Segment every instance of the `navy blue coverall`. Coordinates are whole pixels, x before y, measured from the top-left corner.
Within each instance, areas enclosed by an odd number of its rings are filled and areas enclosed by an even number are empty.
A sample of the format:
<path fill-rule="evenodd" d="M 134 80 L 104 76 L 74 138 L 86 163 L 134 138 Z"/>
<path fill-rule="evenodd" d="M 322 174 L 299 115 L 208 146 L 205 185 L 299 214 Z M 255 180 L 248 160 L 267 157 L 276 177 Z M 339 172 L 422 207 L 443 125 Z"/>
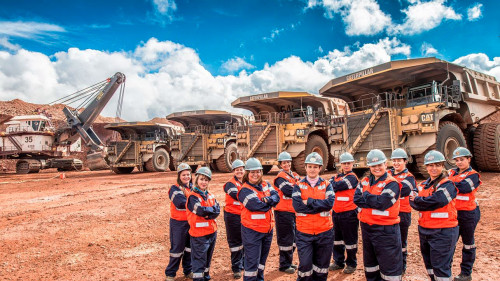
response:
<path fill-rule="evenodd" d="M 224 218 L 226 229 L 227 241 L 230 249 L 231 257 L 231 268 L 234 273 L 243 271 L 243 247 L 241 233 L 241 216 L 239 215 L 224 211 Z M 238 192 L 238 188 L 231 182 L 227 182 L 224 186 L 224 191 L 236 201 L 241 204 L 238 200 L 237 196 Z"/>

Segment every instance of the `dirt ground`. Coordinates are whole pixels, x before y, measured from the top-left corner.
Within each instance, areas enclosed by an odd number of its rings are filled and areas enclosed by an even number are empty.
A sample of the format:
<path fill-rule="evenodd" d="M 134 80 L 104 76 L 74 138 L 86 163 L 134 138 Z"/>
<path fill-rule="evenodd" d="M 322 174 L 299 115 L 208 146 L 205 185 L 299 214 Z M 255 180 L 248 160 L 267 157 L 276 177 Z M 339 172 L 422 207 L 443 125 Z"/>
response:
<path fill-rule="evenodd" d="M 68 172 L 65 179 L 60 179 L 60 173 L 53 171 L 43 171 L 43 173 L 30 175 L 0 174 L 0 280 L 163 280 L 165 268 L 169 258 L 169 209 L 168 188 L 175 180 L 176 172 L 156 173 L 134 173 L 130 175 L 116 175 L 108 171 L 90 172 Z M 482 216 L 476 234 L 477 256 L 473 276 L 473 280 L 500 280 L 498 269 L 500 256 L 500 222 L 497 218 L 500 201 L 500 174 L 482 173 L 483 184 L 478 193 Z M 216 219 L 219 227 L 216 248 L 211 270 L 213 280 L 232 280 L 223 216 Z M 413 211 L 413 223 L 410 229 L 408 267 L 404 280 L 428 280 L 419 251 L 417 229 L 417 213 Z M 266 266 L 266 280 L 295 280 L 296 275 L 286 275 L 278 271 L 278 250 L 275 237 Z M 339 272 L 330 272 L 328 280 L 364 280 L 361 251 L 359 244 L 358 269 L 354 275 L 345 275 Z M 220 203 L 224 203 L 223 183 L 229 178 L 229 174 L 215 174 L 210 188 Z M 459 274 L 462 243 L 458 242 L 453 267 L 453 275 Z M 265 177 L 270 180 L 276 175 L 275 171 Z M 330 179 L 332 173 L 323 176 Z M 185 280 L 181 276 L 175 280 Z"/>

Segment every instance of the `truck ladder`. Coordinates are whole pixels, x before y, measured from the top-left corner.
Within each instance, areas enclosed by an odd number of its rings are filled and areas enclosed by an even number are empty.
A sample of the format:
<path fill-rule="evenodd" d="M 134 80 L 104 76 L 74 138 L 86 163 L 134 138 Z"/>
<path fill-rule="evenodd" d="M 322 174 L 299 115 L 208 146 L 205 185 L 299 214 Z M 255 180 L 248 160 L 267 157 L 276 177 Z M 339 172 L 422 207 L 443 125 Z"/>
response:
<path fill-rule="evenodd" d="M 253 156 L 256 151 L 264 141 L 271 131 L 273 125 L 272 124 L 268 124 L 270 125 L 267 125 L 263 132 L 249 152 L 247 158 L 249 158 Z"/>
<path fill-rule="evenodd" d="M 389 114 L 388 119 L 389 117 L 389 122 L 391 138 L 391 146 L 392 150 L 396 149 L 398 146 L 399 141 L 398 138 L 397 125 L 396 127 L 395 118 L 396 114 L 395 113 L 395 109 L 389 109 L 388 112 Z"/>
<path fill-rule="evenodd" d="M 13 137 L 9 135 L 8 138 L 14 145 L 18 151 L 22 151 L 22 148 L 18 141 Z"/>
<path fill-rule="evenodd" d="M 368 122 L 362 130 L 359 135 L 355 140 L 348 150 L 349 153 L 353 154 L 357 151 L 369 134 L 373 129 L 381 117 L 383 112 L 387 111 L 385 110 L 387 109 L 379 109 L 374 112 Z"/>
<path fill-rule="evenodd" d="M 187 150 L 185 151 L 179 159 L 180 161 L 184 160 L 184 159 L 194 146 L 194 144 L 198 141 L 201 136 L 202 135 L 196 135 L 194 139 L 191 143 Z"/>
<path fill-rule="evenodd" d="M 134 142 L 130 141 L 129 142 L 118 156 L 115 161 L 114 163 L 116 164 L 117 162 L 121 160 L 121 159 L 125 154 L 128 150 L 132 144 Z"/>

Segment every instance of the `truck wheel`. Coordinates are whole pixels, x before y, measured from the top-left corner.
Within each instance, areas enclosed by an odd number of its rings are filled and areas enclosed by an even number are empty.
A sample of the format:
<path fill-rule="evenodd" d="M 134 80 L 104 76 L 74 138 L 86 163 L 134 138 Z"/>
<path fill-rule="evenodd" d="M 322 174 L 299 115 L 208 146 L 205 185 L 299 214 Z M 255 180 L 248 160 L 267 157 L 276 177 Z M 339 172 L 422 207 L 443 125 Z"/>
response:
<path fill-rule="evenodd" d="M 218 170 L 218 168 L 216 162 L 214 162 L 212 161 L 209 165 L 212 172 L 217 172 Z"/>
<path fill-rule="evenodd" d="M 154 172 L 156 171 L 153 164 L 153 157 L 151 158 L 145 162 L 144 166 L 144 170 L 148 172 Z"/>
<path fill-rule="evenodd" d="M 172 171 L 176 171 L 176 161 L 174 161 L 174 158 L 169 154 L 170 161 L 169 162 L 169 170 Z"/>
<path fill-rule="evenodd" d="M 328 171 L 332 171 L 336 170 L 335 161 L 335 159 L 333 155 L 329 154 L 328 162 L 327 167 Z"/>
<path fill-rule="evenodd" d="M 222 172 L 227 173 L 231 172 L 232 171 L 231 166 L 234 160 L 235 161 L 239 156 L 238 157 L 237 145 L 233 142 L 228 144 L 224 151 L 223 155 L 220 156 L 216 161 L 217 169 Z"/>
<path fill-rule="evenodd" d="M 292 169 L 299 174 L 299 175 L 304 176 L 306 175 L 305 164 L 305 153 L 304 151 L 300 153 L 299 154 L 299 155 L 292 159 Z"/>
<path fill-rule="evenodd" d="M 133 172 L 131 171 L 133 171 L 135 167 L 114 167 L 110 169 L 112 170 L 112 171 L 117 174 L 129 174 Z"/>
<path fill-rule="evenodd" d="M 263 165 L 263 174 L 268 174 L 271 170 L 273 167 L 273 165 Z"/>
<path fill-rule="evenodd" d="M 486 124 L 480 124 L 476 129 L 474 133 L 473 148 L 473 155 L 475 162 L 479 169 L 483 171 L 500 172 L 500 123 L 488 123 Z"/>
<path fill-rule="evenodd" d="M 424 158 L 426 154 L 427 153 L 431 150 L 433 150 L 435 149 L 435 145 L 433 145 L 421 154 L 415 156 L 415 162 L 413 166 L 415 169 L 413 172 L 416 174 L 419 174 L 424 177 L 428 179 L 429 175 L 424 164 Z"/>
<path fill-rule="evenodd" d="M 310 136 L 306 144 L 305 155 L 306 156 L 313 152 L 317 152 L 322 158 L 323 160 L 323 164 L 320 173 L 324 172 L 328 164 L 329 160 L 329 154 L 328 147 L 326 143 L 322 137 L 317 135 L 313 135 L 311 136 Z M 304 169 L 305 171 L 305 166 Z"/>
<path fill-rule="evenodd" d="M 452 159 L 454 150 L 459 147 L 468 147 L 463 133 L 461 129 L 453 122 L 445 121 L 440 124 L 439 129 L 436 140 L 436 149 L 442 152 L 446 159 L 445 166 L 446 169 L 450 169 L 455 165 L 455 161 Z"/>
<path fill-rule="evenodd" d="M 162 148 L 158 148 L 154 153 L 152 159 L 154 170 L 158 172 L 162 172 L 166 171 L 169 166 L 170 158 L 166 150 Z"/>
<path fill-rule="evenodd" d="M 42 166 L 40 161 L 36 160 L 30 160 L 18 160 L 16 164 L 16 173 L 19 174 L 37 173 L 40 171 L 41 167 Z"/>

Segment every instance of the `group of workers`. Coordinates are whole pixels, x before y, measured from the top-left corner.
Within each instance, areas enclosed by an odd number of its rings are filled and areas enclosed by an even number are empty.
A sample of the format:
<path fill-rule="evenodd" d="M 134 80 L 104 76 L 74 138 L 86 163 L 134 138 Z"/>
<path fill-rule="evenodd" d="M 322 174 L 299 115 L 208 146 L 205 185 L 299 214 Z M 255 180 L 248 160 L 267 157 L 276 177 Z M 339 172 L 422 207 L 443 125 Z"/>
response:
<path fill-rule="evenodd" d="M 382 151 L 375 149 L 369 152 L 366 159 L 371 174 L 359 180 L 353 170 L 354 157 L 346 152 L 340 156 L 340 171 L 328 181 L 319 176 L 324 161 L 316 151 L 308 155 L 305 160 L 306 176 L 302 178 L 292 171 L 292 158 L 289 153 L 283 152 L 277 157 L 281 169 L 272 184 L 263 180 L 263 167 L 258 159 L 252 157 L 245 162 L 237 160 L 232 163 L 233 175 L 224 186 L 225 195 L 224 217 L 234 279 L 264 281 L 264 271 L 272 240 L 274 227 L 276 228 L 279 251 L 279 270 L 285 273 L 297 275 L 297 280 L 327 280 L 328 271 L 342 270 L 346 274 L 353 274 L 357 267 L 358 234 L 360 226 L 363 243 L 363 261 L 366 280 L 401 280 L 406 270 L 408 228 L 411 223 L 411 208 L 419 212 L 418 228 L 421 252 L 426 270 L 431 280 L 452 280 L 451 264 L 458 238 L 462 237 L 463 242 L 461 272 L 453 280 L 462 281 L 471 280 L 472 267 L 475 259 L 474 231 L 480 218 L 480 211 L 474 196 L 481 183 L 479 174 L 471 168 L 472 155 L 468 149 L 459 146 L 453 153 L 457 168 L 447 171 L 444 166 L 446 160 L 441 152 L 433 150 L 425 155 L 424 162 L 429 178 L 417 185 L 413 175 L 407 170 L 408 156 L 403 149 L 395 149 L 390 157 L 394 168 L 388 169 L 386 156 Z M 170 188 L 170 260 L 165 272 L 167 280 L 173 280 L 181 262 L 185 277 L 195 280 L 210 280 L 210 265 L 217 237 L 217 225 L 215 221 L 222 209 L 208 189 L 212 174 L 208 167 L 198 168 L 192 181 L 190 166 L 182 162 L 178 167 L 177 183 Z M 299 261 L 298 266 L 293 263 L 293 253 L 297 249 Z"/>

